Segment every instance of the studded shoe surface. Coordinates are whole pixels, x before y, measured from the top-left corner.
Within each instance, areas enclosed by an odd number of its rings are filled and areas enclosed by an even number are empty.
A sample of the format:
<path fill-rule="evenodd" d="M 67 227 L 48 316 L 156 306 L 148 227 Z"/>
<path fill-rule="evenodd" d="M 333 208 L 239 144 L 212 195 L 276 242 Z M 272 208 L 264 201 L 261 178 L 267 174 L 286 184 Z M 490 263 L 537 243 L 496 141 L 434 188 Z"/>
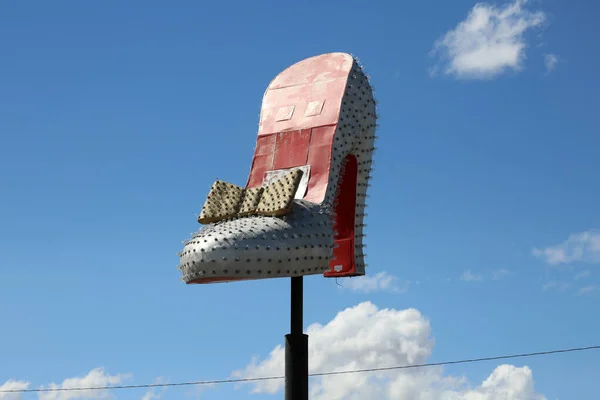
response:
<path fill-rule="evenodd" d="M 363 231 L 367 191 L 374 147 L 376 114 L 374 101 L 369 81 L 354 57 L 343 53 L 331 53 L 303 60 L 282 72 L 271 82 L 264 95 L 257 142 L 249 178 L 245 188 L 223 183 L 213 185 L 213 189 L 227 187 L 226 204 L 221 204 L 218 197 L 210 196 L 205 205 L 211 204 L 214 216 L 204 209 L 199 221 L 206 224 L 186 242 L 179 260 L 185 283 L 207 283 L 320 274 L 330 277 L 364 275 Z M 295 177 L 292 198 L 289 190 L 272 192 L 270 188 L 276 187 L 271 178 L 282 173 Z"/>
<path fill-rule="evenodd" d="M 281 217 L 250 216 L 206 225 L 186 243 L 181 259 L 183 280 L 189 283 L 202 279 L 213 282 L 246 279 L 253 279 L 322 274 L 327 270 L 334 242 L 330 215 L 324 212 L 320 206 L 306 201 L 296 200 L 289 215 Z"/>

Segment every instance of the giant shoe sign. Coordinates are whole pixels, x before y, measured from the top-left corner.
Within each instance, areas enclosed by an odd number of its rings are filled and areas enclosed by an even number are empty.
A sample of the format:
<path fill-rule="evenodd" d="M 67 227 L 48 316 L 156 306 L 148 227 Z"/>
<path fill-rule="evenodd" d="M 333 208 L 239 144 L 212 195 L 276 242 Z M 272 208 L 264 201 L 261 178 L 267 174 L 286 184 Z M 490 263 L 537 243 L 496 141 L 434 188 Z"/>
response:
<path fill-rule="evenodd" d="M 180 266 L 184 282 L 201 284 L 232 281 L 322 274 L 326 277 L 343 277 L 364 275 L 363 231 L 367 192 L 375 140 L 376 108 L 369 80 L 356 60 L 350 55 L 343 53 L 330 53 L 303 60 L 283 71 L 270 83 L 263 97 L 257 142 L 246 187 L 220 181 L 213 183 L 198 220 L 204 226 L 186 242 L 180 256 Z"/>

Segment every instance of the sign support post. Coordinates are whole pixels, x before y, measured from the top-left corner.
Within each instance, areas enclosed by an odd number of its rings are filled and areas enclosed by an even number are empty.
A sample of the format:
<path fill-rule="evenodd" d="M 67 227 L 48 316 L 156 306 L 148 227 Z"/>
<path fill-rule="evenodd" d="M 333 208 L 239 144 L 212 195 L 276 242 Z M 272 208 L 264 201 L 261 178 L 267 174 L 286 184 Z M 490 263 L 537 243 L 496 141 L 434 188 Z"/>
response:
<path fill-rule="evenodd" d="M 285 336 L 285 400 L 308 400 L 308 391 L 309 387 L 308 376 L 308 335 L 303 333 L 303 276 L 291 277 L 290 328 L 290 333 Z"/>

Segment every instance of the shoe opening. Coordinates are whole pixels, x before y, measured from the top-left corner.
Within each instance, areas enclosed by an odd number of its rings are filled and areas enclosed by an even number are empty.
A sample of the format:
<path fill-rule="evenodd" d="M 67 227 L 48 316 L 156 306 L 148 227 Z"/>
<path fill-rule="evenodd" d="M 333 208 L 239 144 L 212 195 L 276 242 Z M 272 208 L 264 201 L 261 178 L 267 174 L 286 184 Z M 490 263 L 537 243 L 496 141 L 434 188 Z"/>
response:
<path fill-rule="evenodd" d="M 326 277 L 344 277 L 356 275 L 354 239 L 355 235 L 355 224 L 356 206 L 358 163 L 356 156 L 350 154 L 345 157 L 339 180 L 336 199 L 334 207 L 335 215 L 334 230 L 336 233 L 334 237 L 335 247 L 333 253 L 334 258 L 330 263 L 330 270 L 323 275 Z"/>

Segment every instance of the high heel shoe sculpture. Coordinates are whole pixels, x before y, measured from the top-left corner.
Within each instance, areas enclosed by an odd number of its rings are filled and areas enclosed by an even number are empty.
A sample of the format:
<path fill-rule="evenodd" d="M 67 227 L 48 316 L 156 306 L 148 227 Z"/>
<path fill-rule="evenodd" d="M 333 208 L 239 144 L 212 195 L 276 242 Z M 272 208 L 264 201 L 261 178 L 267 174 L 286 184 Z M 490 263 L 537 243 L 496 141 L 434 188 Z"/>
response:
<path fill-rule="evenodd" d="M 322 274 L 326 277 L 343 277 L 365 275 L 363 232 L 367 192 L 370 177 L 376 125 L 376 106 L 369 80 L 358 63 L 350 54 L 330 53 L 303 60 L 286 69 L 271 82 L 263 97 L 257 141 L 248 181 L 244 187 L 221 181 L 214 182 L 198 218 L 203 227 L 186 242 L 180 256 L 180 267 L 185 283 L 203 284 L 232 281 Z"/>

